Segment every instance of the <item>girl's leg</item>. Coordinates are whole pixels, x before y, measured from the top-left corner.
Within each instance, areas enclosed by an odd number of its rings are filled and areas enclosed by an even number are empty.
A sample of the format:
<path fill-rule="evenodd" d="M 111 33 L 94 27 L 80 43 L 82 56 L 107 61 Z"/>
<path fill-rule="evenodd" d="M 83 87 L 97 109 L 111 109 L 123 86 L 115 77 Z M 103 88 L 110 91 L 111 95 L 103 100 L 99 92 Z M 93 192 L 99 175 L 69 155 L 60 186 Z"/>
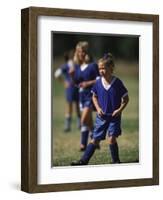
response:
<path fill-rule="evenodd" d="M 92 132 L 93 128 L 93 122 L 92 113 L 92 109 L 91 112 L 88 113 L 87 123 L 88 123 L 89 130 Z"/>
<path fill-rule="evenodd" d="M 80 146 L 81 150 L 85 150 L 86 147 L 88 142 L 89 130 L 89 121 L 90 115 L 92 110 L 90 108 L 86 107 L 85 107 L 82 112 L 81 121 L 81 144 Z"/>
<path fill-rule="evenodd" d="M 85 107 L 82 112 L 81 121 L 81 123 L 83 123 L 87 125 L 88 127 L 90 125 L 90 121 L 89 121 L 91 116 L 92 110 L 91 108 L 87 107 Z"/>
<path fill-rule="evenodd" d="M 67 105 L 66 108 L 67 106 L 67 111 L 65 117 L 65 126 L 64 131 L 67 132 L 71 130 L 71 126 L 72 114 L 72 103 L 68 102 L 67 101 Z"/>
<path fill-rule="evenodd" d="M 115 136 L 109 136 L 109 147 L 111 155 L 112 161 L 112 163 L 120 163 L 119 155 L 119 151 L 117 141 Z"/>
<path fill-rule="evenodd" d="M 71 165 L 75 166 L 76 165 L 87 165 L 89 161 L 93 155 L 97 147 L 98 145 L 99 147 L 99 141 L 95 141 L 93 138 L 90 143 L 88 145 L 83 155 L 80 160 L 72 162 Z"/>
<path fill-rule="evenodd" d="M 81 159 L 84 163 L 88 164 L 89 161 L 93 155 L 95 151 L 99 145 L 99 141 L 95 141 L 93 138 L 90 143 L 88 145 Z"/>

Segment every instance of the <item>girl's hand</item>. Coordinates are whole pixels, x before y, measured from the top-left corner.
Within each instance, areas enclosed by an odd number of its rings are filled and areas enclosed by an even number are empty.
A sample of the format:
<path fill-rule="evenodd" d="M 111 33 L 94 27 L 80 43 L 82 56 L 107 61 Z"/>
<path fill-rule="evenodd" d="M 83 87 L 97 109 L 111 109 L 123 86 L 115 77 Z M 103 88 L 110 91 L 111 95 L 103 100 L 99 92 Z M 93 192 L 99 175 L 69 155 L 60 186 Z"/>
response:
<path fill-rule="evenodd" d="M 116 110 L 112 113 L 112 117 L 116 117 L 120 115 L 121 114 L 121 110 L 118 109 Z"/>
<path fill-rule="evenodd" d="M 88 87 L 88 83 L 86 81 L 81 83 L 80 82 L 79 87 L 83 88 L 83 89 Z"/>
<path fill-rule="evenodd" d="M 98 108 L 97 111 L 98 115 L 100 116 L 104 115 L 104 113 L 101 108 Z"/>

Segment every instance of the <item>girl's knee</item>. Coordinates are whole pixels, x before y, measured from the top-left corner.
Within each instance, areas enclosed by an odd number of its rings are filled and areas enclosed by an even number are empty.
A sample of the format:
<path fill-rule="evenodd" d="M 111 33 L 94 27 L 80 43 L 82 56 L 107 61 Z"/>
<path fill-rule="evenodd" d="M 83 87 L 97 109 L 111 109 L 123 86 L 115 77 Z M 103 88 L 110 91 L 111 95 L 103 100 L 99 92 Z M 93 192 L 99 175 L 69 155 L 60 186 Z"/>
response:
<path fill-rule="evenodd" d="M 100 141 L 99 141 L 92 139 L 90 143 L 91 143 L 97 146 L 99 145 Z"/>
<path fill-rule="evenodd" d="M 86 115 L 82 115 L 81 118 L 81 124 L 85 124 L 88 125 L 89 124 L 88 119 Z"/>
<path fill-rule="evenodd" d="M 88 124 L 86 118 L 81 117 L 81 124 L 89 125 Z"/>
<path fill-rule="evenodd" d="M 114 144 L 118 141 L 116 141 L 116 137 L 114 136 L 110 136 L 108 140 L 109 144 Z"/>

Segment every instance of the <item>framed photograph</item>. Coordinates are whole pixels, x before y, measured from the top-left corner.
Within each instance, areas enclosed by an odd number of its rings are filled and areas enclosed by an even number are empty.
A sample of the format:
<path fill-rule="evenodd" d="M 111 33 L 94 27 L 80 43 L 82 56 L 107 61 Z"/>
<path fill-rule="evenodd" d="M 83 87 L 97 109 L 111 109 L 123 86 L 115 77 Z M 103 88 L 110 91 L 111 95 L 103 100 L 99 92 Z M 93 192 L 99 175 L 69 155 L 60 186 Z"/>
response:
<path fill-rule="evenodd" d="M 159 16 L 150 14 L 108 12 L 49 8 L 30 7 L 21 10 L 21 114 L 21 191 L 32 193 L 90 189 L 158 185 L 159 181 Z"/>

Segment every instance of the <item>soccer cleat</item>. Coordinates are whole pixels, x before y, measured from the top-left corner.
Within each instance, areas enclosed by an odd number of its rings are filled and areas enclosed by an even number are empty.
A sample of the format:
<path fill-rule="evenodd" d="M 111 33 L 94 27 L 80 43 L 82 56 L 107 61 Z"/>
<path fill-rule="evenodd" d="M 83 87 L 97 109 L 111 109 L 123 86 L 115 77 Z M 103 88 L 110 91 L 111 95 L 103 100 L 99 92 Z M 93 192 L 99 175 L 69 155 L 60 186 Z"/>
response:
<path fill-rule="evenodd" d="M 71 164 L 71 166 L 78 166 L 83 165 L 87 165 L 89 163 L 87 163 L 82 160 L 77 160 L 79 161 L 73 161 Z"/>

